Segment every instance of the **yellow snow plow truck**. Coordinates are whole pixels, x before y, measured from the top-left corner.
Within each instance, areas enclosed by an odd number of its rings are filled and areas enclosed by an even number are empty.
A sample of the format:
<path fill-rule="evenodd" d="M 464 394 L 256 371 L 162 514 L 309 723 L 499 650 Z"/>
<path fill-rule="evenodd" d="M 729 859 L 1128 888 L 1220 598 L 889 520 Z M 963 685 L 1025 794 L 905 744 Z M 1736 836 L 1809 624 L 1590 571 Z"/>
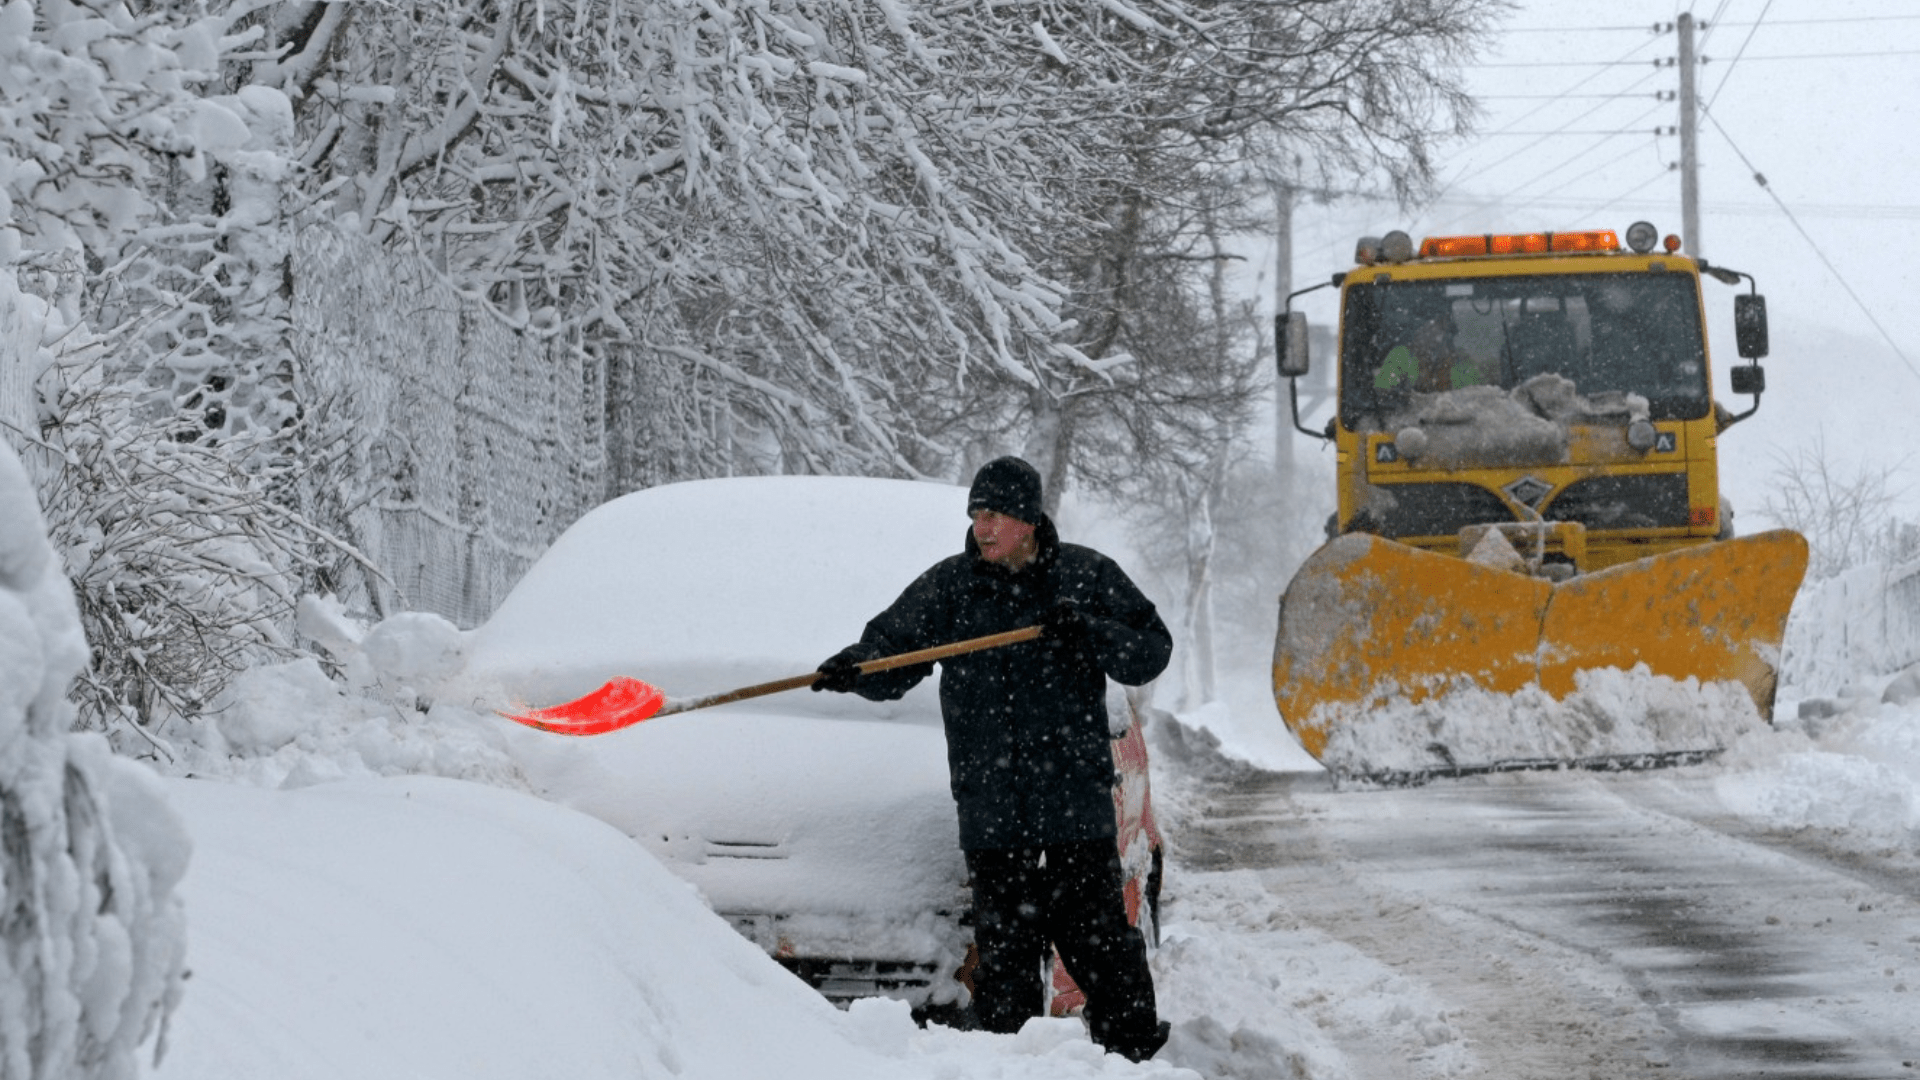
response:
<path fill-rule="evenodd" d="M 1303 746 L 1339 778 L 1394 782 L 1524 768 L 1632 768 L 1703 761 L 1742 730 L 1771 719 L 1780 642 L 1808 558 L 1805 539 L 1787 530 L 1736 538 L 1717 478 L 1716 440 L 1759 406 L 1767 341 L 1765 305 L 1750 276 L 1679 253 L 1680 241 L 1641 221 L 1628 229 L 1624 248 L 1614 230 L 1429 237 L 1417 247 L 1404 231 L 1360 241 L 1355 267 L 1314 288 L 1338 288 L 1337 409 L 1322 432 L 1301 426 L 1296 378 L 1309 372 L 1307 319 L 1288 305 L 1277 319 L 1279 371 L 1290 379 L 1295 429 L 1335 444 L 1338 497 L 1327 543 L 1305 561 L 1282 596 L 1272 678 L 1279 713 Z M 1738 364 L 1730 370 L 1731 389 L 1753 403 L 1738 415 L 1714 400 L 1701 276 L 1749 289 L 1733 298 Z"/>

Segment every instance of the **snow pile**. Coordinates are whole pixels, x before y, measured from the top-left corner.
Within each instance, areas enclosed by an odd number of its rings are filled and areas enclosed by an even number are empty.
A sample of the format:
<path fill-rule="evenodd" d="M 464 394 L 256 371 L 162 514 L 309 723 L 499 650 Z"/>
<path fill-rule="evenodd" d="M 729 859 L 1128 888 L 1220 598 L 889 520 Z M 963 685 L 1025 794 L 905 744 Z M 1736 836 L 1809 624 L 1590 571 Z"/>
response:
<path fill-rule="evenodd" d="M 332 598 L 303 597 L 296 617 L 302 634 L 322 644 L 339 672 L 335 678 L 310 658 L 254 668 L 242 674 L 202 718 L 170 722 L 152 733 L 168 756 L 155 764 L 171 775 L 231 779 L 259 786 L 296 788 L 327 781 L 408 775 L 437 775 L 527 791 L 527 782 L 505 748 L 504 721 L 488 712 L 441 699 L 458 672 L 469 635 L 433 613 L 402 612 L 366 629 L 347 616 Z"/>
<path fill-rule="evenodd" d="M 1615 390 L 1589 396 L 1579 394 L 1574 383 L 1562 375 L 1547 373 L 1534 376 L 1509 391 L 1496 386 L 1472 386 L 1430 394 L 1412 394 L 1407 406 L 1388 415 L 1386 429 L 1393 431 L 1400 454 L 1424 467 L 1552 464 L 1566 460 L 1572 424 L 1618 426 L 1623 449 L 1625 427 L 1631 422 L 1648 420 L 1650 404 L 1644 397 Z"/>
<path fill-rule="evenodd" d="M 1794 601 L 1783 649 L 1781 703 L 1773 726 L 1740 740 L 1722 761 L 1726 771 L 1715 779 L 1715 793 L 1728 810 L 1766 829 L 1787 832 L 1818 829 L 1837 847 L 1865 851 L 1905 850 L 1920 856 L 1920 662 L 1920 565 L 1868 563 L 1804 585 Z"/>
<path fill-rule="evenodd" d="M 397 1076 L 470 1080 L 720 1080 L 778 1076 L 796 1080 L 953 1080 L 975 1076 L 1014 1080 L 1139 1077 L 1194 1080 L 1194 1074 L 1159 1062 L 1137 1067 L 1089 1043 L 1078 1022 L 1037 1020 L 1017 1037 L 916 1028 L 903 1003 L 871 999 L 839 1012 L 706 909 L 695 892 L 615 829 L 534 797 L 439 777 L 348 780 L 291 791 L 265 791 L 238 784 L 174 779 L 168 789 L 205 844 L 184 886 L 196 929 L 194 985 L 176 1020 L 175 1048 L 156 1078 L 305 1080 Z"/>
<path fill-rule="evenodd" d="M 1860 676 L 1886 675 L 1920 661 L 1920 563 L 1893 565 L 1875 562 L 1852 567 L 1828 579 L 1806 582 L 1794 600 L 1783 645 L 1782 677 L 1788 688 L 1807 695 L 1832 695 Z"/>
<path fill-rule="evenodd" d="M 0 438 L 0 831 L 6 838 L 0 858 L 0 1074 L 9 1077 L 128 1077 L 135 1074 L 137 1051 L 161 1026 L 181 993 L 185 919 L 175 889 L 188 864 L 191 842 L 148 769 L 113 755 L 99 735 L 68 735 L 74 712 L 64 693 L 89 656 L 73 594 L 46 536 L 33 488 L 12 446 Z"/>
<path fill-rule="evenodd" d="M 1403 456 L 1424 466 L 1441 467 L 1505 464 L 1543 464 L 1565 459 L 1568 439 L 1562 427 L 1545 418 L 1510 393 L 1496 386 L 1474 386 L 1432 394 L 1414 394 L 1411 405 L 1389 417 L 1389 427 Z"/>
<path fill-rule="evenodd" d="M 1150 706 L 1144 713 L 1143 731 L 1150 745 L 1154 764 L 1176 768 L 1185 779 L 1224 782 L 1245 778 L 1259 771 L 1258 767 L 1234 751 L 1229 751 L 1218 732 L 1221 728 L 1231 730 L 1232 712 L 1224 702 L 1210 702 L 1186 714 L 1178 716 Z"/>
<path fill-rule="evenodd" d="M 1642 663 L 1630 671 L 1608 668 L 1578 672 L 1575 692 L 1560 702 L 1533 684 L 1511 695 L 1494 693 L 1464 682 L 1416 700 L 1403 692 L 1390 695 L 1384 704 L 1361 706 L 1326 704 L 1316 707 L 1310 723 L 1332 733 L 1320 759 L 1337 776 L 1371 776 L 1546 759 L 1558 761 L 1620 757 L 1677 751 L 1722 749 L 1763 724 L 1746 689 L 1736 682 L 1678 681 L 1654 674 Z"/>
<path fill-rule="evenodd" d="M 173 756 L 163 767 L 170 774 L 293 789 L 331 781 L 430 774 L 537 794 L 619 828 L 701 891 L 715 910 L 737 917 L 781 913 L 779 927 L 761 926 L 762 945 L 805 943 L 807 955 L 885 953 L 957 971 L 966 948 L 952 915 L 964 903 L 964 878 L 940 729 L 924 725 L 837 720 L 783 711 L 780 704 L 811 705 L 818 696 L 801 694 L 666 718 L 592 738 L 568 738 L 516 726 L 492 710 L 512 702 L 493 695 L 463 667 L 471 634 L 429 613 L 403 612 L 363 628 L 330 599 L 307 597 L 299 605 L 299 627 L 331 655 L 337 676 L 310 658 L 252 669 L 241 676 L 204 719 L 157 732 Z M 594 563 L 572 563 L 574 577 L 592 577 Z"/>
<path fill-rule="evenodd" d="M 1740 742 L 1725 760 L 1726 772 L 1715 780 L 1715 794 L 1729 810 L 1768 829 L 1780 831 L 1821 830 L 1839 847 L 1865 851 L 1905 850 L 1920 857 L 1920 665 L 1887 680 L 1881 690 L 1855 683 L 1843 697 L 1800 702 L 1799 717 L 1779 719 L 1774 730 L 1760 732 Z"/>

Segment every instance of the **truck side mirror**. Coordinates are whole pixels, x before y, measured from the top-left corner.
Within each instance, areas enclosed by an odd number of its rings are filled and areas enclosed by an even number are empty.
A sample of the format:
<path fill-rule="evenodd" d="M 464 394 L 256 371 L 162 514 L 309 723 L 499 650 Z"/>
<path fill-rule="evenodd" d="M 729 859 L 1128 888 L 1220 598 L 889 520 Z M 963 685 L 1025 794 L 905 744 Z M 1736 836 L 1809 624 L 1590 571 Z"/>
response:
<path fill-rule="evenodd" d="M 1757 364 L 1733 366 L 1730 372 L 1732 389 L 1735 394 L 1748 395 L 1757 395 L 1765 391 L 1764 369 Z M 1764 326 L 1763 328 L 1763 347 L 1764 345 Z"/>
<path fill-rule="evenodd" d="M 1291 378 L 1307 375 L 1310 367 L 1308 322 L 1304 313 L 1295 311 L 1276 316 L 1276 335 L 1278 371 L 1281 376 Z"/>
<path fill-rule="evenodd" d="M 1767 356 L 1769 351 L 1768 330 L 1765 300 L 1764 296 L 1752 294 L 1735 295 L 1734 317 L 1737 349 L 1740 358 L 1754 360 Z"/>

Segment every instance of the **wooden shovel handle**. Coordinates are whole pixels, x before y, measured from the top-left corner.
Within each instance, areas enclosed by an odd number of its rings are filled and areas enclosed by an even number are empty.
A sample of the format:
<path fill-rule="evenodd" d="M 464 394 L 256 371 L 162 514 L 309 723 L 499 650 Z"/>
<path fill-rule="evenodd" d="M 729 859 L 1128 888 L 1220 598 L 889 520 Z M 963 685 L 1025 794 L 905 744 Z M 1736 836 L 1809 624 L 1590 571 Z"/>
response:
<path fill-rule="evenodd" d="M 1036 639 L 1043 633 L 1043 626 L 1036 625 L 858 663 L 858 670 L 864 675 L 935 661 L 954 656 Z M 662 716 L 739 701 L 810 686 L 820 678 L 821 672 L 816 671 L 698 698 L 667 702 L 653 715 Z"/>

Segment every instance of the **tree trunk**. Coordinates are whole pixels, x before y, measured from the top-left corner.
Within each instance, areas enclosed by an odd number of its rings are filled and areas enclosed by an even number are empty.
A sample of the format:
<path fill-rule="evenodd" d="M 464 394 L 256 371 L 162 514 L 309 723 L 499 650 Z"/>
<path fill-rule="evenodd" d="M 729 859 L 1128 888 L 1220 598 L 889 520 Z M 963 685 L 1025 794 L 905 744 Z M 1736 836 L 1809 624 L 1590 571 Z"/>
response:
<path fill-rule="evenodd" d="M 1021 454 L 1043 477 L 1043 510 L 1050 516 L 1057 517 L 1068 479 L 1071 458 L 1072 424 L 1067 402 L 1037 387 L 1031 394 L 1034 420 Z"/>
<path fill-rule="evenodd" d="M 1224 481 L 1226 466 L 1225 452 L 1216 453 L 1204 478 L 1182 480 L 1182 491 L 1189 513 L 1185 547 L 1188 569 L 1187 595 L 1182 620 L 1183 635 L 1189 644 L 1183 665 L 1183 708 L 1191 710 L 1218 698 L 1216 654 L 1214 646 L 1211 565 L 1217 535 L 1213 523 L 1213 503 Z"/>

